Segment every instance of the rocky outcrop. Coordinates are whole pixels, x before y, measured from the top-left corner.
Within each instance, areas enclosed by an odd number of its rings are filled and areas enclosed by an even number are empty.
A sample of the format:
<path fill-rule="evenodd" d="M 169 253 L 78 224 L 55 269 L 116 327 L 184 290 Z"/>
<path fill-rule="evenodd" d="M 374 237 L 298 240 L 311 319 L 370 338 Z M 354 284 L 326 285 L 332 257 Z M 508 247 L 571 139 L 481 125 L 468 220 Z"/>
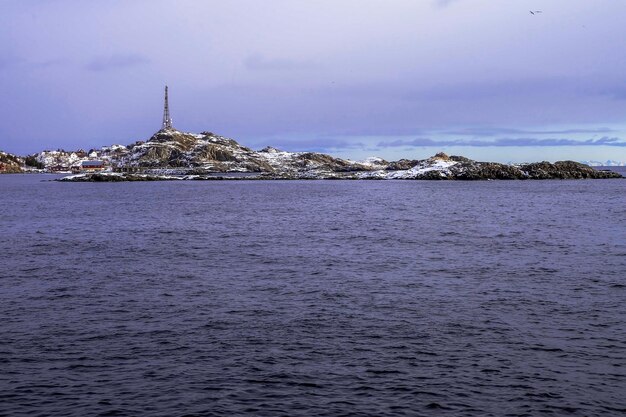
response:
<path fill-rule="evenodd" d="M 14 155 L 0 151 L 0 173 L 18 173 L 22 172 L 22 167 L 24 163 L 23 159 Z"/>
<path fill-rule="evenodd" d="M 285 152 L 272 147 L 268 147 L 258 152 L 259 156 L 267 161 L 272 169 L 266 172 L 284 176 L 289 176 L 298 173 L 304 176 L 309 176 L 313 173 L 321 173 L 327 175 L 332 173 L 364 171 L 373 170 L 372 165 L 340 159 L 325 154 L 310 152 Z"/>
<path fill-rule="evenodd" d="M 525 164 L 519 166 L 520 170 L 524 172 L 529 178 L 536 179 L 588 179 L 609 178 L 622 177 L 618 174 L 611 171 L 600 171 L 578 162 L 570 161 L 560 161 L 553 164 L 544 161 L 544 162 Z"/>
<path fill-rule="evenodd" d="M 418 162 L 415 166 L 407 170 L 391 171 L 383 169 L 375 171 L 355 171 L 329 170 L 323 158 L 316 169 L 298 170 L 288 165 L 270 172 L 259 172 L 252 174 L 228 173 L 218 176 L 200 173 L 193 173 L 185 175 L 173 175 L 110 173 L 81 174 L 63 178 L 59 181 L 82 182 L 154 181 L 171 180 L 279 180 L 341 179 L 382 180 L 530 180 L 553 179 L 592 179 L 623 178 L 620 174 L 610 171 L 597 171 L 579 163 L 568 161 L 553 163 L 546 162 L 517 165 L 509 165 L 497 163 L 469 161 L 465 158 L 458 162 L 453 157 L 443 158 L 435 156 Z M 273 167 L 279 167 L 278 163 L 274 162 Z"/>
<path fill-rule="evenodd" d="M 590 179 L 621 178 L 620 174 L 610 171 L 599 171 L 580 163 L 572 161 L 561 161 L 553 163 L 545 162 L 511 165 L 488 162 L 464 161 L 455 165 L 450 169 L 453 179 L 464 180 L 482 180 L 489 179 L 508 180 L 537 179 Z"/>
<path fill-rule="evenodd" d="M 72 167 L 85 158 L 98 157 L 114 170 L 127 172 L 118 176 L 94 175 L 70 177 L 77 181 L 139 181 L 173 179 L 241 179 L 236 174 L 247 174 L 246 178 L 265 179 L 367 179 L 446 180 L 500 180 L 621 178 L 620 174 L 608 171 L 598 171 L 586 165 L 571 161 L 530 163 L 526 164 L 504 164 L 492 162 L 478 162 L 462 156 L 448 155 L 442 152 L 423 160 L 402 159 L 389 162 L 379 158 L 371 158 L 358 162 L 337 158 L 326 154 L 311 152 L 289 152 L 271 147 L 256 151 L 242 145 L 234 140 L 208 132 L 198 134 L 181 132 L 174 129 L 165 129 L 155 133 L 147 142 L 136 142 L 129 146 L 116 145 L 89 152 L 79 151 L 68 153 L 63 151 L 43 152 L 38 157 L 41 163 L 58 163 L 62 160 Z M 215 177 L 216 172 L 223 177 Z"/>
<path fill-rule="evenodd" d="M 256 151 L 241 145 L 234 140 L 207 132 L 199 134 L 184 133 L 171 129 L 159 131 L 144 143 L 140 142 L 130 147 L 126 155 L 112 162 L 113 166 L 161 169 L 180 168 L 198 173 L 205 172 L 270 172 L 274 170 Z"/>
<path fill-rule="evenodd" d="M 393 171 L 402 170 L 406 170 L 410 169 L 419 163 L 421 161 L 417 160 L 401 159 L 399 160 L 390 162 L 386 168 L 386 170 Z"/>
<path fill-rule="evenodd" d="M 121 173 L 90 173 L 86 174 L 79 174 L 61 178 L 57 181 L 66 182 L 125 182 L 148 181 L 157 181 L 176 180 L 181 178 L 173 176 L 161 175 L 128 174 L 130 173 L 123 174 Z"/>
<path fill-rule="evenodd" d="M 370 173 L 361 174 L 358 178 L 367 179 L 377 178 L 382 179 L 406 179 L 429 180 L 515 180 L 538 179 L 590 179 L 623 178 L 620 174 L 610 171 L 599 171 L 585 165 L 572 161 L 562 161 L 554 163 L 544 162 L 513 165 L 490 162 L 479 162 L 460 156 L 449 156 L 443 153 L 439 153 L 434 156 L 425 160 L 410 161 L 415 165 L 410 168 L 387 172 L 382 170 Z M 408 165 L 406 160 L 403 161 L 404 166 Z M 388 169 L 395 166 L 390 163 Z M 394 167 L 402 166 L 398 164 Z"/>
<path fill-rule="evenodd" d="M 463 180 L 475 180 L 496 179 L 501 180 L 524 179 L 528 178 L 517 166 L 488 162 L 462 161 L 451 167 L 451 172 L 454 179 Z"/>

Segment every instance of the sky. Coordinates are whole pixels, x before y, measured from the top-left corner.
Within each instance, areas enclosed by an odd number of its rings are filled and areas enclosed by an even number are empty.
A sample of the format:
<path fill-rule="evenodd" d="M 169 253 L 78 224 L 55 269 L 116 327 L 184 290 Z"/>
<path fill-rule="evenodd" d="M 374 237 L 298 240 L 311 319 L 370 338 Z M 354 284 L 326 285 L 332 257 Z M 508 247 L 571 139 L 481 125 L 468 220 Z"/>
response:
<path fill-rule="evenodd" d="M 191 132 L 212 131 L 256 149 L 269 145 L 291 151 L 319 151 L 353 160 L 377 155 L 386 159 L 424 158 L 441 151 L 477 159 L 505 162 L 572 160 L 626 161 L 626 55 L 624 51 L 626 0 L 129 0 L 0 0 L 0 107 L 4 120 L 0 125 L 0 150 L 23 155 L 47 149 L 86 149 L 145 140 L 161 127 L 164 84 L 169 86 L 171 112 L 175 128 Z"/>

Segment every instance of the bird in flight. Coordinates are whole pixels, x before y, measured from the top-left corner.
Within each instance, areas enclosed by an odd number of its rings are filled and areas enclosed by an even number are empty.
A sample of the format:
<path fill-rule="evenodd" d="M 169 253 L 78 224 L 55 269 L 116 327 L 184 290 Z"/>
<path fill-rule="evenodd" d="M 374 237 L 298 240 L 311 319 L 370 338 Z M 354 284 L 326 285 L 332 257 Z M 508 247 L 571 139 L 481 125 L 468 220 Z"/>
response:
<path fill-rule="evenodd" d="M 542 13 L 542 11 L 540 10 L 532 11 L 531 9 L 530 14 L 534 15 L 537 14 Z"/>

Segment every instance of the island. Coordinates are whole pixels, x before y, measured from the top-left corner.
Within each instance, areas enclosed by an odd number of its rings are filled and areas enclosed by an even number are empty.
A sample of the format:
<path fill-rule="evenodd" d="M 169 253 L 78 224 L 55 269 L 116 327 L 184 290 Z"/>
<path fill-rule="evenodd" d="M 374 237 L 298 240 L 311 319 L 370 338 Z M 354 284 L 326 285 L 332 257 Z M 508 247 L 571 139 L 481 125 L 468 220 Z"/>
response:
<path fill-rule="evenodd" d="M 379 158 L 369 158 L 363 161 L 353 161 L 315 152 L 289 152 L 270 147 L 256 151 L 242 145 L 236 141 L 210 132 L 187 133 L 168 127 L 160 130 L 146 141 L 139 141 L 129 145 L 113 145 L 94 150 L 69 153 L 62 151 L 46 151 L 27 157 L 23 162 L 36 168 L 49 167 L 54 172 L 66 172 L 75 174 L 57 179 L 64 182 L 105 182 L 183 180 L 309 180 L 313 179 L 378 180 L 490 180 L 599 179 L 624 178 L 618 172 L 598 170 L 578 162 L 570 161 L 511 164 L 475 161 L 462 156 L 449 156 L 441 152 L 424 160 L 408 159 L 389 161 Z M 6 155 L 2 159 L 11 162 L 11 172 L 18 172 L 19 158 Z"/>

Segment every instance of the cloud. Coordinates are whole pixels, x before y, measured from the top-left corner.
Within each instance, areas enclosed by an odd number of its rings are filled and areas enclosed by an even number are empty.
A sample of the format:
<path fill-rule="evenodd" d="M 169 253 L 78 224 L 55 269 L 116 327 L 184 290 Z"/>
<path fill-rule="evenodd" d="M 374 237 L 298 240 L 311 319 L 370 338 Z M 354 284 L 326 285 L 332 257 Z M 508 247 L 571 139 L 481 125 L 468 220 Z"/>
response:
<path fill-rule="evenodd" d="M 67 64 L 69 61 L 62 58 L 58 58 L 34 61 L 25 59 L 11 54 L 4 54 L 0 52 L 0 70 L 18 68 L 21 70 L 32 70 L 47 69 L 56 66 Z"/>
<path fill-rule="evenodd" d="M 255 140 L 253 145 L 260 148 L 269 145 L 283 150 L 297 152 L 330 152 L 339 150 L 362 149 L 366 147 L 364 143 L 331 138 L 321 138 L 299 138 L 295 139 L 287 138 L 273 138 L 261 141 L 262 140 Z"/>
<path fill-rule="evenodd" d="M 470 136 L 479 136 L 488 137 L 500 135 L 557 135 L 580 134 L 603 134 L 615 132 L 614 129 L 607 128 L 585 129 L 574 129 L 552 130 L 527 130 L 510 128 L 490 127 L 481 127 L 477 128 L 467 128 L 440 132 L 447 135 Z"/>
<path fill-rule="evenodd" d="M 244 65 L 247 69 L 255 71 L 266 71 L 307 70 L 316 67 L 313 63 L 306 61 L 300 61 L 288 59 L 272 58 L 268 58 L 262 55 L 255 54 L 248 57 L 244 60 Z"/>
<path fill-rule="evenodd" d="M 457 2 L 459 0 L 434 0 L 434 5 L 439 8 L 444 8 L 448 6 L 453 3 Z"/>
<path fill-rule="evenodd" d="M 137 66 L 146 64 L 150 62 L 147 58 L 139 54 L 114 54 L 109 56 L 99 57 L 90 62 L 86 67 L 88 70 L 97 72 L 106 71 L 114 69 L 119 69 Z"/>
<path fill-rule="evenodd" d="M 377 145 L 384 148 L 395 147 L 432 147 L 451 146 L 474 147 L 534 147 L 591 146 L 607 146 L 626 147 L 626 141 L 616 137 L 606 137 L 584 140 L 583 141 L 570 139 L 558 138 L 537 139 L 535 138 L 502 138 L 490 141 L 484 140 L 435 140 L 428 138 L 419 138 L 408 140 L 396 140 L 388 142 L 381 142 Z"/>
<path fill-rule="evenodd" d="M 605 94 L 590 87 L 599 83 L 579 76 L 562 77 L 547 75 L 542 76 L 531 76 L 505 77 L 501 79 L 489 80 L 449 81 L 423 89 L 407 91 L 402 98 L 406 100 L 470 100 L 518 97 L 555 96 L 595 96 Z M 602 88 L 609 89 L 609 81 L 603 81 L 607 86 Z"/>

